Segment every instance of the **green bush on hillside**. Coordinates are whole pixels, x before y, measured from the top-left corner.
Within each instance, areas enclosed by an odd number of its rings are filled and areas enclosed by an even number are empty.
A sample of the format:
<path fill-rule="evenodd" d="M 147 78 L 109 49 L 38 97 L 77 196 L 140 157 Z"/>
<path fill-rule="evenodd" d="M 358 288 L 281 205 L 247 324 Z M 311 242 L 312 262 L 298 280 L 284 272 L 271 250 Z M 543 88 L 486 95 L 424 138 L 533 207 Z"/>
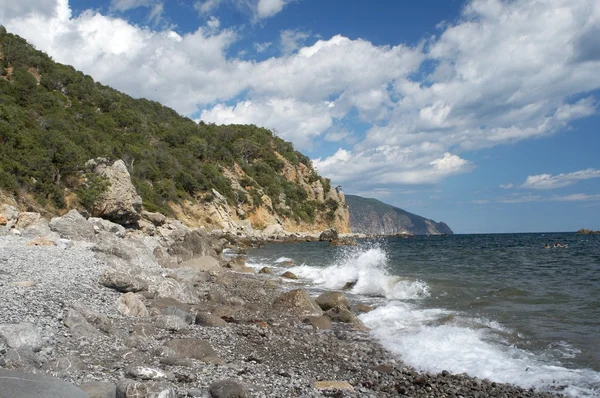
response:
<path fill-rule="evenodd" d="M 90 209 L 99 193 L 105 188 L 101 182 L 83 174 L 84 164 L 87 160 L 98 157 L 124 160 L 147 210 L 169 213 L 169 202 L 198 198 L 211 199 L 213 188 L 234 205 L 251 202 L 260 205 L 262 192 L 268 195 L 277 211 L 305 221 L 314 219 L 317 209 L 313 203 L 307 201 L 306 192 L 279 175 L 285 163 L 276 155 L 275 150 L 294 165 L 301 163 L 311 167 L 310 159 L 293 149 L 292 144 L 277 137 L 269 130 L 252 125 L 218 126 L 201 122 L 197 123 L 154 101 L 133 98 L 96 82 L 90 77 L 69 66 L 58 64 L 18 36 L 7 33 L 4 27 L 0 27 L 0 165 L 0 188 L 13 192 L 30 192 L 41 202 L 64 208 L 64 193 L 73 189 L 78 195 L 81 206 Z M 247 192 L 233 190 L 222 169 L 239 164 L 249 176 L 241 182 Z M 330 186 L 329 181 L 314 174 L 313 179 L 322 181 L 324 186 Z M 286 207 L 278 205 L 284 194 Z"/>

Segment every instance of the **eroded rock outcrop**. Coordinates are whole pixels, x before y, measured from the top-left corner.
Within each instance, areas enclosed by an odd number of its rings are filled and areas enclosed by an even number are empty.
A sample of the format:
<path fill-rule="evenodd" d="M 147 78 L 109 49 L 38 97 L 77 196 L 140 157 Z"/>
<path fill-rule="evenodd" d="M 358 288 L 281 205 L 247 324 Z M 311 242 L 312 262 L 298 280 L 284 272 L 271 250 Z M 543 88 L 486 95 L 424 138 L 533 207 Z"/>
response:
<path fill-rule="evenodd" d="M 93 172 L 106 179 L 110 183 L 105 192 L 100 195 L 93 208 L 92 212 L 95 217 L 100 217 L 122 225 L 128 225 L 136 222 L 141 218 L 142 200 L 131 181 L 131 177 L 124 162 L 120 160 L 112 162 L 104 158 L 92 159 L 86 163 L 86 167 Z"/>

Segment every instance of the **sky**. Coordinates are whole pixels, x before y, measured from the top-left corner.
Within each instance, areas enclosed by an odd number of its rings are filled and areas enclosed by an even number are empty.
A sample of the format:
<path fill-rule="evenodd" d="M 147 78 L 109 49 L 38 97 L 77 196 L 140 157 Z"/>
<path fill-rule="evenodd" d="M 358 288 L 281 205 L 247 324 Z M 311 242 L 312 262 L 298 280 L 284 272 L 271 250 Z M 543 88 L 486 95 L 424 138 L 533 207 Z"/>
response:
<path fill-rule="evenodd" d="M 321 175 L 328 177 L 346 193 L 375 198 L 420 215 L 445 222 L 457 233 L 574 231 L 581 228 L 600 229 L 600 2 L 596 0 L 431 0 L 411 1 L 377 0 L 0 0 L 0 23 L 61 63 L 72 65 L 98 81 L 131 95 L 158 101 L 195 120 L 218 124 L 247 123 L 267 127 L 310 157 Z"/>

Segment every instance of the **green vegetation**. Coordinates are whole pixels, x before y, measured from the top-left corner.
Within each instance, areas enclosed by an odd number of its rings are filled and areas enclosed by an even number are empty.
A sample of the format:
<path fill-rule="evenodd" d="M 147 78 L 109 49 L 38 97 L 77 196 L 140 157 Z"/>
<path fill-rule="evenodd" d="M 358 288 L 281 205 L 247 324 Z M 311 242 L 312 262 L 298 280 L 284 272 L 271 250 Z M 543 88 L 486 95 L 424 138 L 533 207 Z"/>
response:
<path fill-rule="evenodd" d="M 301 163 L 312 168 L 309 158 L 294 150 L 291 143 L 281 140 L 268 130 L 251 125 L 219 126 L 195 122 L 158 103 L 144 99 L 135 99 L 99 83 L 71 67 L 57 63 L 19 37 L 8 33 L 0 26 L 0 188 L 15 193 L 29 192 L 41 203 L 64 207 L 65 192 L 76 191 L 82 207 L 90 208 L 98 194 L 107 187 L 103 183 L 83 174 L 84 162 L 97 156 L 124 160 L 147 210 L 169 213 L 168 202 L 194 198 L 212 200 L 212 189 L 218 190 L 233 205 L 250 202 L 260 205 L 263 192 L 271 198 L 276 210 L 282 214 L 308 221 L 314 219 L 317 204 L 307 201 L 307 192 L 280 176 L 284 163 L 276 156 L 275 151 L 294 165 Z M 243 180 L 244 191 L 234 190 L 222 170 L 233 166 L 236 161 L 249 176 Z M 313 179 L 321 179 L 325 187 L 331 184 L 315 173 Z M 279 206 L 283 196 L 285 204 Z"/>

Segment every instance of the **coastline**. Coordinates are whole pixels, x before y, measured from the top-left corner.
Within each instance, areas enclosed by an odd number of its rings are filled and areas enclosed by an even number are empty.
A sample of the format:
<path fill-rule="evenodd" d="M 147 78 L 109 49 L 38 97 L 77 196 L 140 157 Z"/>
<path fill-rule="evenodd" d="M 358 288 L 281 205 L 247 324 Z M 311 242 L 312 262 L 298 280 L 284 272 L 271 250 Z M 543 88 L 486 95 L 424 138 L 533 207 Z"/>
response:
<path fill-rule="evenodd" d="M 163 391 L 166 397 L 187 396 L 318 397 L 327 396 L 370 397 L 514 396 L 547 397 L 555 395 L 460 375 L 419 373 L 390 354 L 354 321 L 355 316 L 341 317 L 331 313 L 327 315 L 302 293 L 292 297 L 285 295 L 291 290 L 306 292 L 306 285 L 298 279 L 285 284 L 279 275 L 252 273 L 242 260 L 231 255 L 247 250 L 252 237 L 215 235 L 173 227 L 152 236 L 136 232 L 126 233 L 98 230 L 86 240 L 45 237 L 47 245 L 30 245 L 39 237 L 23 228 L 22 237 L 12 236 L 4 229 L 0 235 L 0 302 L 4 303 L 0 324 L 31 324 L 33 340 L 39 340 L 35 347 L 6 344 L 6 332 L 0 325 L 0 334 L 4 333 L 1 368 L 50 375 L 84 388 L 101 387 L 115 392 L 114 396 L 148 396 Z M 223 248 L 231 249 L 227 256 L 222 255 Z M 291 241 L 287 239 L 266 240 L 276 242 Z"/>

